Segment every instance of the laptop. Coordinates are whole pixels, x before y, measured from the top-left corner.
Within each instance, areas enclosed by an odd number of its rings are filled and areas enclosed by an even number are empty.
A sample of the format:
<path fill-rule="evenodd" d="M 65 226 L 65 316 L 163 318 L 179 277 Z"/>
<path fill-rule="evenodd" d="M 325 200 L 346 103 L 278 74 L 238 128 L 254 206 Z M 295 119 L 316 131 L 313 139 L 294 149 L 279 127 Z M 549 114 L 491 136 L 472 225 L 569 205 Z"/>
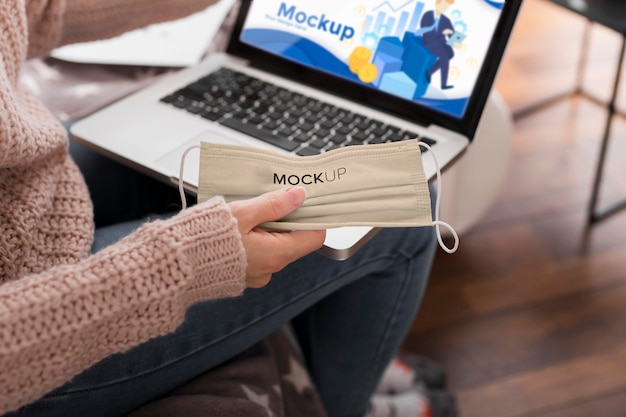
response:
<path fill-rule="evenodd" d="M 454 32 L 448 39 L 446 43 L 450 46 L 454 47 L 456 44 L 461 43 L 463 42 L 466 36 L 463 32 Z"/>
<path fill-rule="evenodd" d="M 418 138 L 429 144 L 441 167 L 449 166 L 471 144 L 517 15 L 522 0 L 438 0 L 448 3 L 439 21 L 447 19 L 455 30 L 471 39 L 451 48 L 442 34 L 440 45 L 427 47 L 420 32 L 422 16 L 441 6 L 433 0 L 318 0 L 314 2 L 291 0 L 242 0 L 236 7 L 232 31 L 226 50 L 209 56 L 197 65 L 176 72 L 74 124 L 70 130 L 76 140 L 112 158 L 162 180 L 178 184 L 182 153 L 202 141 L 253 146 L 301 155 L 321 153 L 338 147 Z M 347 259 L 379 230 L 371 227 L 344 227 L 329 230 L 321 253 L 336 259 Z M 197 190 L 199 151 L 188 154 L 182 179 L 187 190 Z M 425 151 L 422 161 L 427 177 L 432 179 L 436 173 L 434 161 Z"/>

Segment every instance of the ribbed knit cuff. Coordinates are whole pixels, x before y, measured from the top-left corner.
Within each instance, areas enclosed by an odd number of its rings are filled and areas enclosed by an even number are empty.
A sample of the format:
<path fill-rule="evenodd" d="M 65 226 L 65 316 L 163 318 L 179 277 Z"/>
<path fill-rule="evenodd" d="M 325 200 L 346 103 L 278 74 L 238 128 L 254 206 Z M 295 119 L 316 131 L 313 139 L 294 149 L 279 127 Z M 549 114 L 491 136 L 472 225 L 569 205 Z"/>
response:
<path fill-rule="evenodd" d="M 240 295 L 245 288 L 245 281 L 247 265 L 245 249 L 242 243 L 236 219 L 232 215 L 228 206 L 222 198 L 217 197 L 190 208 L 168 221 L 169 237 L 171 244 L 179 255 L 182 262 L 191 269 L 191 273 L 194 278 L 194 287 L 189 290 L 194 302 L 208 297 L 215 298 Z"/>

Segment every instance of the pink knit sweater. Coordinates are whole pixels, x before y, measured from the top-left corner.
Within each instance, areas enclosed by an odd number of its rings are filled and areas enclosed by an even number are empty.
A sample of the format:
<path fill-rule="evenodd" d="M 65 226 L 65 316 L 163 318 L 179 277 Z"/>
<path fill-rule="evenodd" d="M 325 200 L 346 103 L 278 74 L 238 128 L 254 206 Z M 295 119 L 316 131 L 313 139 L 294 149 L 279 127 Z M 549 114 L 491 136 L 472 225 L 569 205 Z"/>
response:
<path fill-rule="evenodd" d="M 173 330 L 182 322 L 186 309 L 195 302 L 212 298 L 240 295 L 245 286 L 246 257 L 235 220 L 223 200 L 215 199 L 192 208 L 169 220 L 148 224 L 122 241 L 92 256 L 88 255 L 93 236 L 92 206 L 82 177 L 67 153 L 68 146 L 65 130 L 44 106 L 19 85 L 18 78 L 23 61 L 61 44 L 111 36 L 142 25 L 180 17 L 208 6 L 212 0 L 0 0 L 0 415 L 35 400 L 101 359 Z"/>

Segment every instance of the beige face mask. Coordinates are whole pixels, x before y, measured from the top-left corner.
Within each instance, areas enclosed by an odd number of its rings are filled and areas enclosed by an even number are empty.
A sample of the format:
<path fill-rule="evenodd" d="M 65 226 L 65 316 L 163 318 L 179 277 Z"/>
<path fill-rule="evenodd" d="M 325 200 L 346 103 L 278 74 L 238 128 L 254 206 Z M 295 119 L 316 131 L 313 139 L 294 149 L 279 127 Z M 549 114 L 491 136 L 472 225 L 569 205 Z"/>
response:
<path fill-rule="evenodd" d="M 260 227 L 280 231 L 303 230 L 317 230 L 348 226 L 401 227 L 436 226 L 440 245 L 451 254 L 458 246 L 458 236 L 448 224 L 432 219 L 430 194 L 422 163 L 419 145 L 429 146 L 414 140 L 382 144 L 344 147 L 315 156 L 295 156 L 249 147 L 201 143 L 198 197 L 199 203 L 217 195 L 223 196 L 227 202 L 254 197 L 263 193 L 286 187 L 300 186 L 307 190 L 307 198 L 301 207 L 280 221 L 264 223 Z M 451 230 L 455 238 L 455 247 L 449 250 L 442 242 L 439 225 L 443 225 Z M 436 217 L 439 210 L 437 198 Z"/>

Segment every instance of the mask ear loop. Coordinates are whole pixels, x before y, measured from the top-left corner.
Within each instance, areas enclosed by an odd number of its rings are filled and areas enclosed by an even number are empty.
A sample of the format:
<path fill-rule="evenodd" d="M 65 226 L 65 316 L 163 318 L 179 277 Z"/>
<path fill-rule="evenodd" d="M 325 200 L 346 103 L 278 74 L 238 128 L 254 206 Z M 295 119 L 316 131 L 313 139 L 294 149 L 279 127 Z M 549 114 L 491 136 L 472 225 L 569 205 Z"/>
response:
<path fill-rule="evenodd" d="M 439 220 L 440 210 L 440 201 L 443 185 L 441 179 L 441 170 L 436 156 L 429 145 L 420 141 L 417 143 L 427 149 L 432 156 L 436 170 L 436 182 L 439 189 L 436 197 L 435 210 L 435 220 L 432 222 L 436 229 L 437 238 L 440 246 L 443 250 L 450 254 L 454 253 L 458 249 L 460 240 L 458 234 L 450 224 Z M 452 248 L 447 247 L 443 241 L 440 228 L 442 225 L 451 232 L 454 238 L 455 242 Z"/>
<path fill-rule="evenodd" d="M 184 189 L 184 182 L 183 178 L 184 170 L 185 160 L 189 152 L 194 149 L 201 149 L 200 145 L 193 145 L 185 150 L 181 158 L 179 173 L 178 184 L 179 193 L 181 198 L 181 202 L 182 210 L 185 210 L 187 207 L 187 202 Z"/>

